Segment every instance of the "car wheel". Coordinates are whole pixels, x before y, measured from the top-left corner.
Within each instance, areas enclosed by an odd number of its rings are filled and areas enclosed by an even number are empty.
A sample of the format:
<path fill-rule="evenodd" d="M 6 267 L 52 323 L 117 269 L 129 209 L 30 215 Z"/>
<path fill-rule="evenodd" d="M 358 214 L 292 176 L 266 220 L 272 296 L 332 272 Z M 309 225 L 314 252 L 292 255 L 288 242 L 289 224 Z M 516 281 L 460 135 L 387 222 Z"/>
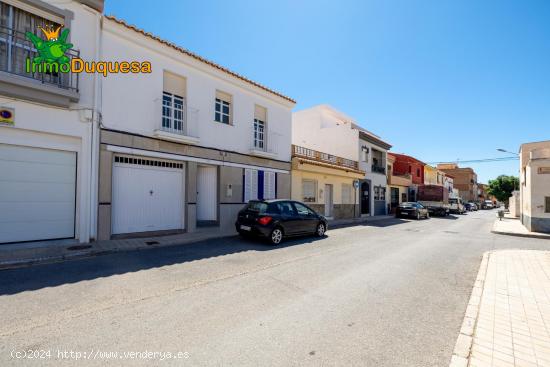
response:
<path fill-rule="evenodd" d="M 323 237 L 325 233 L 326 229 L 325 225 L 323 223 L 319 223 L 317 226 L 316 230 L 315 235 L 319 237 Z"/>
<path fill-rule="evenodd" d="M 272 231 L 269 238 L 271 244 L 273 245 L 277 245 L 281 243 L 283 239 L 283 232 L 281 228 L 277 227 L 272 230 Z"/>
<path fill-rule="evenodd" d="M 424 218 L 429 219 L 430 218 L 430 214 L 428 213 L 426 213 L 426 217 Z"/>
<path fill-rule="evenodd" d="M 421 219 L 421 215 L 420 212 L 417 212 L 416 217 L 417 220 L 420 220 Z"/>

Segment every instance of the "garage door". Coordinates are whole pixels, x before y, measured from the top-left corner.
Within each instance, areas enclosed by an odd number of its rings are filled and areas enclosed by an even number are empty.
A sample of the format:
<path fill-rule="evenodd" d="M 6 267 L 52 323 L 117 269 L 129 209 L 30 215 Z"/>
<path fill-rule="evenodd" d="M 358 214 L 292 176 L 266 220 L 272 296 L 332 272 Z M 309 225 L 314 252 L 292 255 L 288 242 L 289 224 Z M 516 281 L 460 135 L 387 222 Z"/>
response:
<path fill-rule="evenodd" d="M 0 144 L 0 243 L 69 238 L 73 238 L 75 234 L 75 201 L 76 179 L 76 152 L 73 152 Z"/>
<path fill-rule="evenodd" d="M 179 229 L 183 229 L 183 188 L 184 176 L 183 163 L 161 160 L 121 156 L 115 156 L 113 167 L 112 208 L 112 234 Z"/>

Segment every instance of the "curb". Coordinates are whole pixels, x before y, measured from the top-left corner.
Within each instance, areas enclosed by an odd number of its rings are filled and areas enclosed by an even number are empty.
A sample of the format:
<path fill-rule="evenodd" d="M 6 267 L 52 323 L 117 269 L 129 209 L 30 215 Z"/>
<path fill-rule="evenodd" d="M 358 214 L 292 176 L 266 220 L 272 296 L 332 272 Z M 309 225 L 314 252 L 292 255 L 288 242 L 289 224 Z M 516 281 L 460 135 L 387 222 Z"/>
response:
<path fill-rule="evenodd" d="M 457 341 L 454 348 L 449 367 L 467 367 L 469 363 L 469 359 L 473 342 L 475 328 L 478 318 L 480 304 L 487 271 L 488 262 L 491 252 L 484 252 L 476 280 L 471 294 Z"/>
<path fill-rule="evenodd" d="M 510 232 L 497 231 L 493 229 L 492 228 L 491 233 L 492 233 L 500 235 L 504 235 L 509 236 L 527 238 L 532 238 L 550 240 L 550 236 L 537 234 L 526 234 Z"/>
<path fill-rule="evenodd" d="M 129 248 L 115 247 L 111 249 L 107 249 L 101 248 L 65 254 L 57 256 L 52 256 L 33 258 L 22 259 L 0 262 L 0 271 L 34 266 L 48 264 L 56 263 L 73 260 L 77 260 L 95 257 L 105 255 L 124 252 L 144 251 L 166 247 L 183 246 L 209 240 L 233 237 L 235 235 L 225 235 L 221 236 L 216 236 L 192 240 L 188 240 L 188 242 L 179 243 L 177 242 L 170 242 L 144 247 L 144 246 Z"/>

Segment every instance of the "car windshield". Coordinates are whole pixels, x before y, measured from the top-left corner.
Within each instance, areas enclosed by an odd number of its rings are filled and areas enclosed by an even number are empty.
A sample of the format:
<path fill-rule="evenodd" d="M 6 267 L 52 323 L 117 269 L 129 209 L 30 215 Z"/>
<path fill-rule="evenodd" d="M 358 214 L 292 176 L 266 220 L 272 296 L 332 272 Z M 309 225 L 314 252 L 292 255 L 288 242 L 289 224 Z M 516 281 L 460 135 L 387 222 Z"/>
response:
<path fill-rule="evenodd" d="M 400 207 L 403 208 L 410 208 L 414 207 L 414 204 L 412 203 L 404 203 L 400 204 Z"/>
<path fill-rule="evenodd" d="M 256 213 L 262 214 L 266 212 L 267 210 L 268 204 L 264 202 L 258 201 L 250 201 L 247 205 L 245 209 L 249 211 L 258 212 Z"/>
<path fill-rule="evenodd" d="M 452 204 L 457 203 L 457 199 L 449 199 L 449 203 L 454 203 Z"/>

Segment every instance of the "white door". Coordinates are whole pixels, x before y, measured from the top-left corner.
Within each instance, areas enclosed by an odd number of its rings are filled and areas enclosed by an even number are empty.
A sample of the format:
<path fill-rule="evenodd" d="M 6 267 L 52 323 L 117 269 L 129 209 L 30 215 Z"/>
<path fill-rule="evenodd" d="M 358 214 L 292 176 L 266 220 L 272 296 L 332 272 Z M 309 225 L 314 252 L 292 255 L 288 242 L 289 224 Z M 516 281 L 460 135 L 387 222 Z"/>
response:
<path fill-rule="evenodd" d="M 144 158 L 116 156 L 113 165 L 112 200 L 112 234 L 181 229 L 183 229 L 183 190 L 184 174 L 183 163 Z"/>
<path fill-rule="evenodd" d="M 217 171 L 216 167 L 206 166 L 198 166 L 197 173 L 197 221 L 212 221 L 217 219 L 217 197 L 216 193 L 217 183 Z"/>
<path fill-rule="evenodd" d="M 0 243 L 41 240 L 68 238 L 75 238 L 75 206 L 76 184 L 76 152 L 46 149 L 0 144 Z"/>
<path fill-rule="evenodd" d="M 333 211 L 333 186 L 330 184 L 325 184 L 324 198 L 325 206 L 325 214 L 323 214 L 327 217 L 332 217 Z"/>

